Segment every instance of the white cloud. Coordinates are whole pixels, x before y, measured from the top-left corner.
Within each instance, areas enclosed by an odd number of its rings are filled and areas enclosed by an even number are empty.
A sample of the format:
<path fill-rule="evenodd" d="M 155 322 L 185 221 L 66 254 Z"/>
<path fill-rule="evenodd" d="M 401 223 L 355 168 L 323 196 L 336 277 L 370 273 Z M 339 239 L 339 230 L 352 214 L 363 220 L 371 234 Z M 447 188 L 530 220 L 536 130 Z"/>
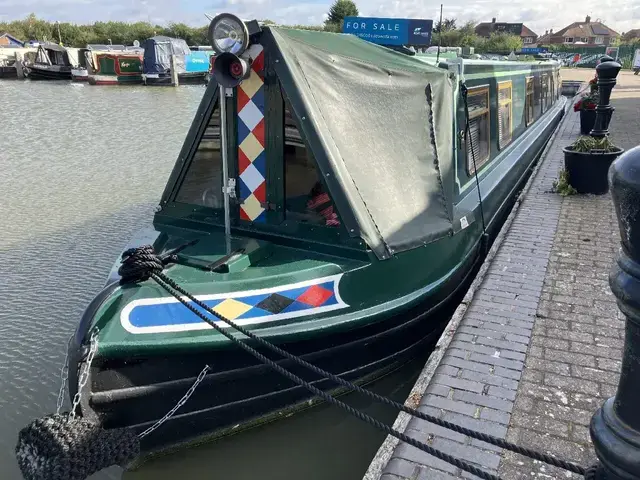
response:
<path fill-rule="evenodd" d="M 134 21 L 150 19 L 154 22 L 161 23 L 180 21 L 194 25 L 202 25 L 206 23 L 204 12 L 213 13 L 227 10 L 246 18 L 270 19 L 282 24 L 322 24 L 332 0 L 312 0 L 301 3 L 290 0 L 215 0 L 211 3 L 200 0 L 149 0 L 145 2 L 137 0 L 53 0 L 0 0 L 0 18 L 5 20 L 23 18 L 32 11 L 49 20 L 71 21 L 80 23 L 101 20 L 115 20 Z M 540 35 L 552 27 L 556 31 L 575 21 L 583 21 L 588 14 L 594 21 L 599 18 L 605 24 L 619 32 L 640 28 L 640 0 L 627 0 L 623 3 L 616 0 L 583 0 L 579 2 L 561 2 L 557 0 L 539 0 L 534 3 L 522 0 L 513 0 L 508 3 L 498 4 L 489 0 L 453 0 L 445 5 L 444 16 L 448 18 L 455 17 L 460 24 L 468 20 L 481 21 L 490 21 L 492 17 L 505 22 L 522 22 Z M 437 19 L 439 14 L 439 4 L 420 2 L 412 0 L 358 0 L 357 4 L 362 16 L 425 18 Z"/>

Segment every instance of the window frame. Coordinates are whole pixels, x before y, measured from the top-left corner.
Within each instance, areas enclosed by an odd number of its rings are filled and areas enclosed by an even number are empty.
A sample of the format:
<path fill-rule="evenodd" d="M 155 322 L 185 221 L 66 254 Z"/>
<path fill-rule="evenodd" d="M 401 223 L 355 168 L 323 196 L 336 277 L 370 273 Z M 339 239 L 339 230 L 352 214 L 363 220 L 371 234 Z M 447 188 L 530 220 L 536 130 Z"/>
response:
<path fill-rule="evenodd" d="M 564 39 L 564 43 L 574 43 L 574 37 L 565 37 Z"/>
<path fill-rule="evenodd" d="M 549 74 L 546 72 L 541 72 L 541 113 L 545 113 L 549 108 Z"/>
<path fill-rule="evenodd" d="M 490 86 L 487 84 L 467 88 L 467 99 L 469 96 L 482 94 L 486 95 L 486 103 L 487 107 L 478 112 L 478 111 L 469 114 L 468 122 L 470 123 L 472 119 L 484 115 L 487 117 L 487 142 L 488 146 L 486 158 L 481 159 L 475 158 L 477 170 L 473 168 L 474 161 L 473 156 L 469 154 L 469 146 L 470 146 L 467 135 L 470 131 L 465 127 L 465 145 L 466 167 L 466 171 L 469 176 L 473 176 L 483 168 L 489 161 L 491 157 L 491 114 L 490 91 Z"/>
<path fill-rule="evenodd" d="M 595 36 L 594 39 L 594 44 L 604 44 L 604 36 Z"/>
<path fill-rule="evenodd" d="M 525 126 L 528 127 L 534 123 L 536 119 L 535 116 L 535 91 L 534 76 L 526 76 L 525 79 Z M 529 106 L 528 102 L 530 92 L 532 97 L 532 117 L 530 120 L 528 117 L 529 110 Z M 529 90 L 529 83 L 531 86 L 531 93 Z"/>
<path fill-rule="evenodd" d="M 512 80 L 505 80 L 507 81 L 497 82 L 497 91 L 498 113 L 498 134 L 497 138 L 498 148 L 501 150 L 510 144 L 513 139 L 513 84 Z M 501 126 L 500 119 L 500 109 L 507 105 L 509 106 L 509 134 L 508 141 L 502 145 L 500 131 Z M 500 94 L 501 90 L 505 90 L 509 88 L 509 101 L 500 101 Z"/>
<path fill-rule="evenodd" d="M 331 196 L 323 174 L 317 161 L 309 148 L 307 140 L 299 120 L 280 80 L 278 78 L 274 83 L 274 102 L 277 102 L 276 109 L 280 111 L 277 118 L 278 128 L 284 141 L 276 141 L 272 143 L 282 143 L 282 148 L 273 153 L 282 160 L 275 162 L 279 165 L 278 176 L 279 181 L 273 186 L 278 189 L 277 209 L 279 214 L 274 222 L 280 226 L 291 225 L 303 226 L 311 231 L 321 229 L 331 232 L 337 232 L 338 237 L 344 230 L 344 220 L 333 197 Z M 296 214 L 301 212 L 290 211 L 287 207 L 286 170 L 286 162 L 284 154 L 284 148 L 286 144 L 286 111 L 288 107 L 291 120 L 290 126 L 295 128 L 300 139 L 300 146 L 290 143 L 297 148 L 302 148 L 311 153 L 313 162 L 316 168 L 317 178 L 330 198 L 330 202 L 339 221 L 339 225 L 331 225 L 303 221 Z"/>

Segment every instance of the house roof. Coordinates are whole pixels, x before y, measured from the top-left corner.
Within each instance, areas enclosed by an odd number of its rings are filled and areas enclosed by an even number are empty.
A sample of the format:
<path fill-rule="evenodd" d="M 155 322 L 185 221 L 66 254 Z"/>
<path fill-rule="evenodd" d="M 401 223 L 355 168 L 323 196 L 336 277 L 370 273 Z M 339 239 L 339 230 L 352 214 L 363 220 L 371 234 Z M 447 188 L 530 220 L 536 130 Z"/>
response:
<path fill-rule="evenodd" d="M 605 36 L 620 36 L 617 32 L 600 22 L 575 22 L 553 34 L 553 36 L 572 37 L 582 37 Z"/>
<path fill-rule="evenodd" d="M 640 38 L 640 29 L 634 29 L 630 30 L 623 35 L 624 39 L 629 40 L 637 38 Z"/>
<path fill-rule="evenodd" d="M 540 44 L 549 43 L 551 39 L 551 34 L 547 32 L 539 37 L 538 36 L 537 42 Z"/>
<path fill-rule="evenodd" d="M 11 42 L 16 43 L 22 46 L 24 45 L 24 42 L 9 34 L 5 32 L 6 33 L 0 34 L 0 38 L 8 38 Z"/>
<path fill-rule="evenodd" d="M 518 35 L 522 37 L 526 37 L 530 36 L 537 37 L 536 33 L 521 23 L 491 22 L 480 22 L 475 28 L 475 34 L 482 36 L 488 36 L 493 32 L 507 32 L 514 35 Z"/>

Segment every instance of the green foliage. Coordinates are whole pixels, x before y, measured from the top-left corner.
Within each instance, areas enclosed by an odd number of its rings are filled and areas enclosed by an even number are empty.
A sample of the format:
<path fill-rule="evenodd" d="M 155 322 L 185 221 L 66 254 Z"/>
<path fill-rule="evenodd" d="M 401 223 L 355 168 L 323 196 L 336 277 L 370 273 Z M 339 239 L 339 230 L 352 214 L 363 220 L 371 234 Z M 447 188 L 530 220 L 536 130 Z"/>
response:
<path fill-rule="evenodd" d="M 344 18 L 348 16 L 358 16 L 359 14 L 358 8 L 352 0 L 335 0 L 330 9 L 328 15 L 328 17 L 325 22 L 325 26 L 324 30 L 334 32 L 341 32 L 343 27 Z"/>
<path fill-rule="evenodd" d="M 608 137 L 598 138 L 584 135 L 575 140 L 573 144 L 570 147 L 572 151 L 587 153 L 594 151 L 610 152 L 617 151 L 618 147 L 613 144 Z"/>
<path fill-rule="evenodd" d="M 131 45 L 135 39 L 141 42 L 155 35 L 165 35 L 184 39 L 190 45 L 208 45 L 207 32 L 208 24 L 201 27 L 194 27 L 181 23 L 171 23 L 165 26 L 155 25 L 145 22 L 132 23 L 108 21 L 85 25 L 66 23 L 59 23 L 60 35 L 63 45 L 73 47 L 84 47 L 88 44 L 120 44 Z M 455 18 L 448 18 L 435 25 L 432 45 L 464 47 L 475 47 L 476 53 L 506 53 L 521 48 L 522 44 L 519 37 L 501 33 L 492 35 L 488 40 L 475 35 L 475 22 L 467 22 L 459 27 Z M 58 25 L 38 18 L 33 13 L 23 20 L 8 22 L 0 22 L 0 32 L 6 32 L 22 40 L 34 40 L 58 42 Z M 342 32 L 344 17 L 349 16 L 359 16 L 358 8 L 352 0 L 335 0 L 331 7 L 324 25 L 293 25 L 292 28 L 320 31 Z M 261 22 L 267 25 L 272 25 L 276 22 L 266 19 Z"/>
<path fill-rule="evenodd" d="M 439 20 L 433 28 L 433 33 L 447 32 L 456 30 L 456 19 L 454 18 L 448 19 L 450 18 L 445 18 L 441 23 Z"/>
<path fill-rule="evenodd" d="M 172 23 L 165 27 L 144 22 L 127 23 L 111 21 L 107 22 L 97 22 L 91 25 L 79 25 L 65 22 L 59 24 L 60 35 L 63 45 L 73 47 L 83 47 L 89 44 L 105 44 L 109 43 L 131 45 L 134 40 L 142 41 L 155 35 L 164 35 L 183 38 L 191 45 L 198 45 L 209 44 L 206 35 L 208 26 L 194 28 L 184 24 Z M 0 22 L 0 32 L 6 32 L 23 41 L 34 40 L 58 42 L 58 24 L 38 19 L 33 13 L 23 20 L 8 22 Z"/>
<path fill-rule="evenodd" d="M 456 19 L 447 19 L 442 21 L 442 27 L 437 23 L 432 36 L 432 45 L 463 47 L 474 47 L 475 53 L 501 53 L 508 54 L 512 51 L 519 51 L 522 47 L 522 41 L 519 36 L 502 33 L 492 33 L 490 38 L 484 38 L 476 35 L 475 30 L 476 24 L 471 21 L 466 23 L 460 27 L 456 27 Z"/>
<path fill-rule="evenodd" d="M 484 43 L 477 46 L 478 50 L 489 53 L 509 53 L 512 51 L 519 51 L 522 47 L 522 39 L 518 36 L 500 32 L 498 33 L 491 33 L 490 38 L 486 39 L 482 39 Z"/>
<path fill-rule="evenodd" d="M 572 195 L 577 193 L 576 189 L 570 185 L 567 171 L 563 169 L 560 171 L 558 180 L 554 180 L 552 187 L 552 191 L 561 195 L 561 196 L 565 196 Z"/>

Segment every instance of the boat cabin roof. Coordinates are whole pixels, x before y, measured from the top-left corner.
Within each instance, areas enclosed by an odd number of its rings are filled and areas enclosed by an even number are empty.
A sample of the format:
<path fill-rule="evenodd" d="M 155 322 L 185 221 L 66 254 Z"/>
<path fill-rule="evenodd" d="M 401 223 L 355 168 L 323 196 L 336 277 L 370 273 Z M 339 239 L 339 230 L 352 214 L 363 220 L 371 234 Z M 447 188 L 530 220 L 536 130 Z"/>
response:
<path fill-rule="evenodd" d="M 322 187 L 338 210 L 339 224 L 334 241 L 339 244 L 354 242 L 369 249 L 381 260 L 396 253 L 417 248 L 453 233 L 458 215 L 454 207 L 455 171 L 455 111 L 458 77 L 446 68 L 439 68 L 421 59 L 364 41 L 352 35 L 299 30 L 266 26 L 246 54 L 253 60 L 252 75 L 233 91 L 233 97 L 225 98 L 230 118 L 227 125 L 230 155 L 230 177 L 236 179 L 238 195 L 232 226 L 236 232 L 253 232 L 259 235 L 300 236 L 304 230 L 289 217 L 290 190 L 311 190 L 310 197 Z M 203 144 L 220 138 L 220 126 L 218 108 L 220 89 L 212 78 L 161 200 L 161 209 L 156 218 L 175 215 L 221 226 L 223 217 L 212 213 L 221 210 L 221 173 L 207 170 L 200 154 Z M 199 187 L 199 197 L 186 195 L 187 189 L 209 177 L 207 188 L 217 197 L 207 212 L 204 187 Z M 315 170 L 310 180 L 292 181 L 294 168 L 293 161 L 298 171 Z M 311 226 L 317 237 L 323 228 Z M 290 149 L 294 158 L 291 163 L 287 156 Z"/>

